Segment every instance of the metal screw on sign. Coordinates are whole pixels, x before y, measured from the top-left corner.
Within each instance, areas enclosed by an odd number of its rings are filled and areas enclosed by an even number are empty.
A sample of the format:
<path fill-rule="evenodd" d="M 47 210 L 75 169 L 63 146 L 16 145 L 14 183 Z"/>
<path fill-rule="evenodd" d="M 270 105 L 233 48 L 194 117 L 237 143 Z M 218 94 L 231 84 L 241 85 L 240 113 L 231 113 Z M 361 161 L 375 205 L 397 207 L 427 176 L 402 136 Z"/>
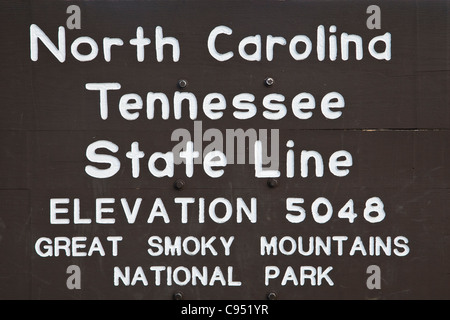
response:
<path fill-rule="evenodd" d="M 267 295 L 267 299 L 270 300 L 277 300 L 277 294 L 273 292 L 271 292 Z"/>
<path fill-rule="evenodd" d="M 180 190 L 182 190 L 183 189 L 185 185 L 185 181 L 181 179 L 179 179 L 175 181 L 174 185 L 175 189 Z"/>
<path fill-rule="evenodd" d="M 185 88 L 185 86 L 186 88 L 188 84 L 187 80 L 182 79 L 178 81 L 178 87 L 181 89 Z"/>
<path fill-rule="evenodd" d="M 270 178 L 272 179 L 268 179 L 267 184 L 270 188 L 274 188 L 278 186 L 278 180 L 276 179 Z"/>
<path fill-rule="evenodd" d="M 268 87 L 272 86 L 274 83 L 274 79 L 270 77 L 269 77 L 264 80 L 264 84 Z"/>
<path fill-rule="evenodd" d="M 176 300 L 183 300 L 183 294 L 181 292 L 177 292 L 173 295 L 173 299 Z"/>

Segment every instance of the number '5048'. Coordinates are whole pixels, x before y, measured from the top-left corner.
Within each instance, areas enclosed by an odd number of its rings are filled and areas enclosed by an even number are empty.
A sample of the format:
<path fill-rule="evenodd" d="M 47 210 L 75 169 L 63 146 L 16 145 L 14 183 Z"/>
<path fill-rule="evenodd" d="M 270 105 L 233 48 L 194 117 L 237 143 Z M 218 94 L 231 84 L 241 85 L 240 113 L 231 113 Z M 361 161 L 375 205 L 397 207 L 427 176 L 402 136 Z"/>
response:
<path fill-rule="evenodd" d="M 334 211 L 333 206 L 327 198 L 319 197 L 311 204 L 310 213 L 315 222 L 322 224 L 327 222 L 332 218 Z M 384 209 L 384 205 L 381 199 L 377 197 L 372 197 L 365 202 L 365 206 L 363 210 L 363 216 L 366 221 L 370 223 L 377 223 L 383 221 L 386 215 Z M 307 211 L 301 206 L 305 203 L 303 198 L 286 198 L 286 208 L 288 212 L 286 215 L 287 220 L 292 223 L 300 223 L 304 221 L 307 215 Z M 347 219 L 352 224 L 358 215 L 354 209 L 354 203 L 352 199 L 349 199 L 343 207 L 340 208 L 337 214 L 340 219 Z"/>

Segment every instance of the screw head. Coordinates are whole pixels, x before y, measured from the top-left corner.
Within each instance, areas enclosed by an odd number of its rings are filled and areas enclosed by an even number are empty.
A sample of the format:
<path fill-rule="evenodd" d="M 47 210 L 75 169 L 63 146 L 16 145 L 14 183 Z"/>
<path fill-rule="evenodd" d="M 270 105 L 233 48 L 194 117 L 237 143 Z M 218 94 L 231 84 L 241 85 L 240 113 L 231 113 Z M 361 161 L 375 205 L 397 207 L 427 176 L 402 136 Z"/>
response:
<path fill-rule="evenodd" d="M 188 80 L 180 79 L 177 84 L 180 89 L 184 89 L 183 88 L 187 87 L 188 83 L 187 81 Z"/>
<path fill-rule="evenodd" d="M 264 80 L 264 84 L 269 87 L 273 85 L 274 83 L 274 79 L 270 77 L 269 77 Z"/>
<path fill-rule="evenodd" d="M 185 185 L 185 181 L 181 179 L 177 179 L 174 184 L 175 189 L 180 190 L 182 190 L 183 189 Z"/>
<path fill-rule="evenodd" d="M 270 188 L 274 188 L 278 186 L 278 180 L 273 178 L 267 180 L 267 184 Z"/>
<path fill-rule="evenodd" d="M 273 292 L 271 292 L 267 294 L 267 299 L 270 300 L 277 300 L 277 294 Z"/>
<path fill-rule="evenodd" d="M 173 295 L 173 299 L 176 300 L 183 300 L 183 294 L 181 292 L 177 292 Z"/>

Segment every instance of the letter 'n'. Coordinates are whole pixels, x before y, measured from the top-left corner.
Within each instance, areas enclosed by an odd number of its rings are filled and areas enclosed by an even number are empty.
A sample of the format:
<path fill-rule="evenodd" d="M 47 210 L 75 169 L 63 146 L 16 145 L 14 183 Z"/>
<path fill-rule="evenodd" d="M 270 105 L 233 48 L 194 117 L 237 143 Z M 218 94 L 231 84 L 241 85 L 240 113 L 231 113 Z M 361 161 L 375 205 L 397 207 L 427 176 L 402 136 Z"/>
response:
<path fill-rule="evenodd" d="M 60 26 L 58 30 L 58 48 L 55 45 L 45 33 L 37 25 L 33 24 L 30 27 L 30 56 L 32 61 L 38 61 L 38 40 L 40 40 L 48 49 L 61 63 L 65 62 L 66 56 L 66 44 L 65 31 L 64 27 Z"/>

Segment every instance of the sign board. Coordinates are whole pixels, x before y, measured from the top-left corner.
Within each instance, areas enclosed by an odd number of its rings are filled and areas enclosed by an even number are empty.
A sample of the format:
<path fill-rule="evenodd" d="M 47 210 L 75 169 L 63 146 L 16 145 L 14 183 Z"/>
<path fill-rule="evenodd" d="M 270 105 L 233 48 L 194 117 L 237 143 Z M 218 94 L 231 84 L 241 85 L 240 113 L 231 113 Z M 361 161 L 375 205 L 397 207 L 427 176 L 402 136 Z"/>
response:
<path fill-rule="evenodd" d="M 447 1 L 126 1 L 39 1 L 4 1 L 0 3 L 1 29 L 0 206 L 0 299 L 272 299 L 289 300 L 322 299 L 450 299 L 449 204 L 449 5 Z"/>

